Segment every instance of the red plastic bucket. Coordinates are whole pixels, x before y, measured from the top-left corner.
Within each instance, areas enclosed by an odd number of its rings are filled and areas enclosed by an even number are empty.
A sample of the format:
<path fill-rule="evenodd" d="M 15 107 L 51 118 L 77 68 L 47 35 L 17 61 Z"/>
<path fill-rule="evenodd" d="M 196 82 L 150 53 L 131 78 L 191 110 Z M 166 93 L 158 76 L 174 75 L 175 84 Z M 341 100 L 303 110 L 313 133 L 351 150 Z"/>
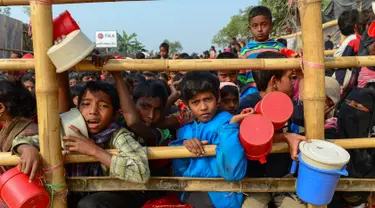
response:
<path fill-rule="evenodd" d="M 76 30 L 80 30 L 80 28 L 79 26 L 68 11 L 64 11 L 66 12 L 61 13 L 58 17 L 53 20 L 54 32 L 54 37 L 53 35 L 54 40 L 55 40 L 63 35 L 67 35 L 72 32 Z"/>
<path fill-rule="evenodd" d="M 293 110 L 293 104 L 290 97 L 289 98 L 286 94 L 279 92 L 274 92 L 267 94 L 255 107 L 255 111 L 259 114 L 263 115 L 267 118 L 273 123 L 275 131 L 279 130 L 284 127 L 286 123 L 290 118 L 292 116 Z"/>
<path fill-rule="evenodd" d="M 50 197 L 44 187 L 40 180 L 35 180 L 29 184 L 29 176 L 24 174 L 19 171 L 18 167 L 9 170 L 3 174 L 0 178 L 0 195 L 2 200 L 11 208 L 45 208 L 49 206 Z"/>
<path fill-rule="evenodd" d="M 266 157 L 270 152 L 272 148 L 274 132 L 274 128 L 271 122 L 265 117 L 261 115 L 248 115 L 242 122 L 240 126 L 240 131 L 239 135 L 241 143 L 244 148 L 246 157 L 250 160 L 258 160 L 262 164 L 266 163 Z"/>

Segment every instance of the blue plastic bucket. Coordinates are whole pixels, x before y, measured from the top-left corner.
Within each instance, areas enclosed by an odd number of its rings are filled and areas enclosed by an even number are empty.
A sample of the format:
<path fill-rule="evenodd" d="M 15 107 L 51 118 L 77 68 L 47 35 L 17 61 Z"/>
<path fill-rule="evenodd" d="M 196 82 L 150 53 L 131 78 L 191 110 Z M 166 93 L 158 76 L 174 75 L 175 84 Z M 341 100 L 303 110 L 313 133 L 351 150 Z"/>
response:
<path fill-rule="evenodd" d="M 321 206 L 326 205 L 330 203 L 332 199 L 339 179 L 341 175 L 347 176 L 346 166 L 341 170 L 325 170 L 313 167 L 302 160 L 300 153 L 298 157 L 299 159 L 298 177 L 297 178 L 296 188 L 297 196 L 303 201 L 313 205 Z M 291 169 L 291 173 L 295 174 L 297 166 L 297 162 L 294 161 Z"/>

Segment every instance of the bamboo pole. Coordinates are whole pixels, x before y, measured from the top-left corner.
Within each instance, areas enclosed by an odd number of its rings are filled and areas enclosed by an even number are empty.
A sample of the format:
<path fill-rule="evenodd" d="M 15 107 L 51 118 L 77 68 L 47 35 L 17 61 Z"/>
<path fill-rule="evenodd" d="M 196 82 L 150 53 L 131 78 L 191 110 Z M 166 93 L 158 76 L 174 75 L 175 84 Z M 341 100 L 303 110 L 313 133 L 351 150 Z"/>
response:
<path fill-rule="evenodd" d="M 306 136 L 311 139 L 324 139 L 324 116 L 325 94 L 325 88 L 316 86 L 324 86 L 325 82 L 323 36 L 323 29 L 321 24 L 322 20 L 321 13 L 321 0 L 299 0 L 298 5 L 300 13 L 301 27 L 303 35 L 302 37 L 304 58 L 304 75 L 305 83 L 309 83 L 304 88 L 303 92 L 304 112 Z M 316 206 L 308 204 L 308 208 L 328 207 L 326 206 Z"/>
<path fill-rule="evenodd" d="M 189 152 L 186 148 L 181 146 L 182 147 L 147 147 L 148 157 L 149 160 L 165 159 L 180 158 L 189 158 L 197 156 Z M 352 139 L 345 139 L 327 140 L 342 147 L 346 149 L 354 149 L 375 148 L 375 138 L 354 138 Z M 70 153 L 64 157 L 64 163 L 77 163 L 98 162 L 95 158 L 84 155 Z M 0 152 L 0 166 L 13 166 L 18 164 L 19 158 L 17 155 L 13 155 L 9 152 Z M 271 153 L 288 153 L 289 149 L 288 144 L 283 142 L 274 143 Z M 216 155 L 216 145 L 204 145 L 205 153 L 204 157 Z M 112 154 L 117 155 L 119 154 L 117 150 L 113 149 L 108 149 L 107 151 Z"/>
<path fill-rule="evenodd" d="M 72 70 L 83 71 L 100 71 L 104 70 L 113 71 L 138 71 L 142 70 L 153 71 L 184 71 L 231 70 L 251 69 L 256 70 L 277 70 L 300 69 L 301 59 L 297 58 L 289 58 L 287 59 L 221 59 L 211 60 L 207 59 L 191 60 L 128 60 L 124 59 L 118 60 L 111 60 L 101 69 L 96 69 L 94 65 L 89 61 L 85 60 L 73 67 Z M 347 57 L 325 58 L 325 68 L 346 68 L 368 66 L 375 66 L 375 56 L 353 56 L 351 57 Z M 34 69 L 34 59 L 0 59 L 0 71 L 21 71 Z"/>
<path fill-rule="evenodd" d="M 322 25 L 323 30 L 334 26 L 338 25 L 338 20 L 332 20 L 332 21 L 325 23 Z M 300 31 L 301 32 L 294 33 L 292 34 L 279 37 L 280 38 L 286 39 L 294 37 L 299 36 L 303 33 Z"/>
<path fill-rule="evenodd" d="M 108 2 L 114 2 L 133 1 L 153 1 L 151 0 L 52 0 L 52 4 L 68 4 L 87 3 L 91 3 Z M 23 5 L 27 5 L 29 4 L 29 0 L 0 0 L 0 6 L 12 6 Z"/>
<path fill-rule="evenodd" d="M 44 177 L 47 183 L 55 186 L 66 187 L 63 166 L 57 167 L 62 161 L 60 134 L 60 124 L 58 104 L 58 92 L 55 68 L 47 55 L 48 49 L 52 46 L 53 42 L 52 7 L 51 2 L 47 0 L 35 0 L 30 2 L 31 20 L 36 26 L 32 27 L 33 37 L 33 43 L 35 54 L 36 90 L 38 121 L 39 138 L 40 144 L 40 150 L 44 163 L 44 168 L 56 167 L 55 170 L 44 173 Z M 55 196 L 50 196 L 53 200 L 51 203 L 52 207 L 58 208 L 66 207 L 66 196 L 59 197 Z M 56 188 L 52 193 L 58 194 L 66 189 Z"/>
<path fill-rule="evenodd" d="M 197 178 L 175 177 L 153 177 L 145 184 L 141 184 L 133 183 L 110 177 L 73 177 L 67 179 L 69 190 L 75 192 L 86 192 L 109 191 L 132 190 L 137 191 L 182 191 L 227 192 L 295 192 L 296 182 L 296 178 L 246 178 L 239 182 L 228 182 L 220 178 Z M 338 183 L 336 190 L 346 192 L 366 191 L 368 192 L 375 191 L 375 179 L 364 179 L 342 178 Z"/>

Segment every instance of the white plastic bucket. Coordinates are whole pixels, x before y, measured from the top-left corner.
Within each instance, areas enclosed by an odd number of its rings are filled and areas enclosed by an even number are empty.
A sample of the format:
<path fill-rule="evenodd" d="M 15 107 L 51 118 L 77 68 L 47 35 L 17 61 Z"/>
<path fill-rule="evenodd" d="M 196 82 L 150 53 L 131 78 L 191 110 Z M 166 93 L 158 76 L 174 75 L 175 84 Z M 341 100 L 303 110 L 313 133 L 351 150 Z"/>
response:
<path fill-rule="evenodd" d="M 308 164 L 316 168 L 327 170 L 342 170 L 345 165 L 349 162 L 350 156 L 348 152 L 343 148 L 337 145 L 327 141 L 321 140 L 313 140 L 310 142 L 301 142 L 299 147 L 301 154 L 301 159 Z"/>

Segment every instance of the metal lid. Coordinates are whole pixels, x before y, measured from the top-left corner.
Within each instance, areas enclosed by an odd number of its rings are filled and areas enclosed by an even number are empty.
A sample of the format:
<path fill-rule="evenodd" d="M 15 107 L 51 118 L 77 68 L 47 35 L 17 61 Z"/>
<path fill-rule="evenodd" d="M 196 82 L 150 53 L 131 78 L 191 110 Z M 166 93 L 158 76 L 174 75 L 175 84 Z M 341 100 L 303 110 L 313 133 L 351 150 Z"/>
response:
<path fill-rule="evenodd" d="M 310 142 L 304 142 L 304 141 L 300 143 L 299 148 L 302 153 L 309 158 L 315 161 L 325 164 L 335 165 L 342 164 L 346 164 L 349 162 L 350 156 L 348 152 L 343 148 L 337 145 L 327 141 L 321 140 L 313 140 Z"/>

